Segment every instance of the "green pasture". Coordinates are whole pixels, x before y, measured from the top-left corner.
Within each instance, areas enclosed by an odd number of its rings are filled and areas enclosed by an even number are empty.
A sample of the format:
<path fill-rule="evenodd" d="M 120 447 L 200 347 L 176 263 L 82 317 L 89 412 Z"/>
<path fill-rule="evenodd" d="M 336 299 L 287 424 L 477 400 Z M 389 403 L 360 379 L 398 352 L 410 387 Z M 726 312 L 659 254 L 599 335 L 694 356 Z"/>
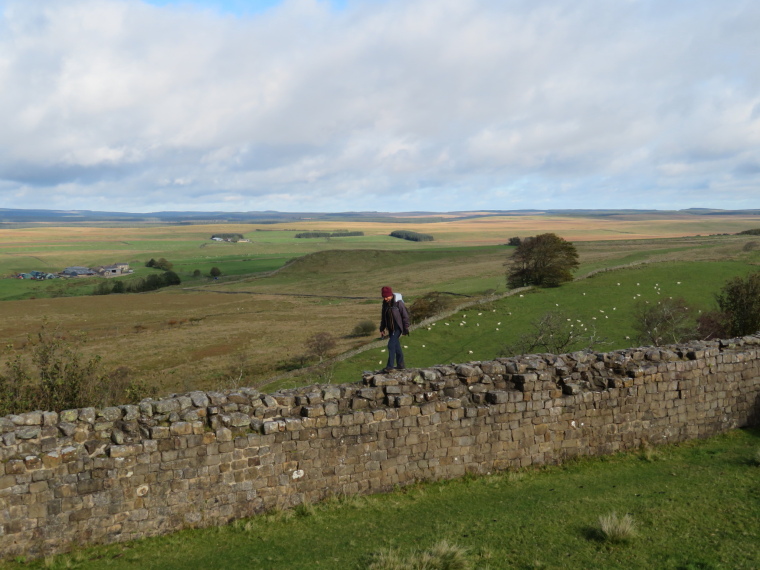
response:
<path fill-rule="evenodd" d="M 386 495 L 348 497 L 237 521 L 225 527 L 184 531 L 172 535 L 130 543 L 90 548 L 42 561 L 8 563 L 8 568 L 130 568 L 191 569 L 223 566 L 233 568 L 299 569 L 303 568 L 362 569 L 391 549 L 402 559 L 411 560 L 443 540 L 463 550 L 472 569 L 552 568 L 659 569 L 755 569 L 760 559 L 760 495 L 758 491 L 760 436 L 759 429 L 745 429 L 704 440 L 597 458 L 576 460 L 562 465 L 410 486 Z M 612 513 L 633 518 L 636 534 L 619 544 L 605 541 L 600 532 L 599 517 Z"/>
<path fill-rule="evenodd" d="M 587 334 L 594 332 L 602 341 L 596 349 L 606 351 L 637 345 L 633 324 L 633 308 L 640 302 L 656 303 L 664 297 L 682 297 L 698 311 L 715 309 L 714 295 L 729 278 L 745 275 L 757 268 L 740 261 L 717 262 L 662 262 L 599 273 L 591 277 L 548 289 L 535 289 L 471 307 L 424 327 L 419 327 L 402 339 L 407 367 L 424 367 L 443 364 L 492 359 L 499 356 L 503 347 L 516 341 L 531 328 L 531 323 L 548 311 L 559 312 Z M 385 343 L 377 343 L 375 347 L 334 365 L 331 381 L 338 383 L 359 381 L 364 370 L 377 370 L 385 366 L 387 355 Z M 278 381 L 267 388 L 272 389 L 315 381 L 314 375 L 307 373 L 303 377 Z M 411 305 L 415 297 L 408 297 L 406 305 Z M 381 304 L 377 301 L 378 321 Z"/>

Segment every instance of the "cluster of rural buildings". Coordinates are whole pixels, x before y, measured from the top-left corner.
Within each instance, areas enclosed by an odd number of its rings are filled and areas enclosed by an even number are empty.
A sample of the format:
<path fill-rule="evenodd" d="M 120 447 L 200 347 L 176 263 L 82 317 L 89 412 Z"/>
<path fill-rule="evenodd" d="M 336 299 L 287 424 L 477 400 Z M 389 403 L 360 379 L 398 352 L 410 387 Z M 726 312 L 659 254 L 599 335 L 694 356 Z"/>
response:
<path fill-rule="evenodd" d="M 105 277 L 114 277 L 133 273 L 128 263 L 116 263 L 111 265 L 106 265 L 93 268 L 81 266 L 75 266 L 67 267 L 59 273 L 51 273 L 39 271 L 31 271 L 27 273 L 19 273 L 15 277 L 19 279 L 45 280 L 59 278 L 69 278 L 92 277 L 96 276 Z"/>

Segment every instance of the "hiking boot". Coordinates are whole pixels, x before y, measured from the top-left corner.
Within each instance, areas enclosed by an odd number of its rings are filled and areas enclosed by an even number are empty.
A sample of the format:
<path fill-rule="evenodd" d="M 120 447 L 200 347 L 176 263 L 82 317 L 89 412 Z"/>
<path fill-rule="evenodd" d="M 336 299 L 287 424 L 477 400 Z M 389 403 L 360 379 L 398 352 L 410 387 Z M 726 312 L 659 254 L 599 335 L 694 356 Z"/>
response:
<path fill-rule="evenodd" d="M 396 367 L 395 370 L 404 370 L 406 369 L 404 365 L 400 365 Z"/>
<path fill-rule="evenodd" d="M 396 370 L 395 368 L 391 367 L 387 367 L 383 369 L 382 368 L 381 372 L 386 374 L 392 372 Z"/>

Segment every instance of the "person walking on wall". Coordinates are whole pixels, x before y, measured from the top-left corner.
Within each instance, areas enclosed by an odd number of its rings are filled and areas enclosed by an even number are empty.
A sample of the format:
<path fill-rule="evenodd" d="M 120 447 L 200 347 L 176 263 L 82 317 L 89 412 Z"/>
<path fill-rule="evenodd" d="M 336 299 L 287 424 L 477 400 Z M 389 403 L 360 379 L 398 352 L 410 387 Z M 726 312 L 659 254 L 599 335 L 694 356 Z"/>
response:
<path fill-rule="evenodd" d="M 381 338 L 388 334 L 388 361 L 384 372 L 389 372 L 395 369 L 401 370 L 405 368 L 404 356 L 401 349 L 400 336 L 409 334 L 409 314 L 400 295 L 393 293 L 391 287 L 385 286 L 380 290 L 383 301 L 380 326 Z"/>

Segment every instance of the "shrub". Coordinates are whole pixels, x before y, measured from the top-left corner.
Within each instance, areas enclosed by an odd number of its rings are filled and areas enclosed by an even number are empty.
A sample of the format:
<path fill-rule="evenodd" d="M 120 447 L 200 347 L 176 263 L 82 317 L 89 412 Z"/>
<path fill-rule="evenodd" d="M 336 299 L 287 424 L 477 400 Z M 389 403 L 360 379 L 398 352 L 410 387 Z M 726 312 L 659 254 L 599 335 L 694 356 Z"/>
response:
<path fill-rule="evenodd" d="M 633 519 L 628 513 L 621 518 L 618 518 L 617 513 L 613 512 L 607 515 L 603 515 L 599 517 L 599 523 L 602 538 L 607 542 L 616 543 L 625 542 L 634 537 L 636 534 L 635 524 Z"/>
<path fill-rule="evenodd" d="M 521 243 L 521 238 L 519 237 L 510 237 L 507 245 L 512 246 L 519 246 Z"/>
<path fill-rule="evenodd" d="M 221 270 L 217 267 L 212 267 L 209 273 L 211 277 L 217 277 L 221 275 L 222 274 Z"/>
<path fill-rule="evenodd" d="M 199 269 L 195 269 L 192 274 L 193 277 L 197 278 L 201 276 L 201 272 Z"/>
<path fill-rule="evenodd" d="M 415 300 L 408 308 L 410 315 L 410 320 L 412 324 L 417 324 L 429 318 L 442 313 L 449 309 L 452 309 L 457 303 L 457 299 L 453 296 L 449 294 L 438 292 L 429 292 Z"/>
<path fill-rule="evenodd" d="M 699 339 L 706 340 L 730 337 L 729 329 L 729 325 L 727 321 L 727 316 L 721 311 L 714 310 L 700 314 L 697 318 L 697 335 Z"/>
<path fill-rule="evenodd" d="M 377 324 L 370 320 L 362 320 L 355 326 L 352 332 L 352 336 L 370 336 L 377 328 Z"/>
<path fill-rule="evenodd" d="M 135 383 L 131 380 L 127 369 L 119 369 L 108 375 L 101 370 L 100 356 L 85 357 L 79 346 L 85 341 L 81 338 L 71 341 L 58 334 L 49 332 L 44 324 L 41 331 L 30 338 L 26 346 L 9 357 L 0 373 L 0 415 L 14 414 L 36 409 L 53 411 L 94 406 L 102 407 L 116 403 L 124 403 L 129 396 L 148 393 L 146 387 Z"/>
<path fill-rule="evenodd" d="M 757 333 L 760 329 L 760 272 L 749 274 L 746 278 L 738 277 L 732 279 L 727 282 L 716 296 L 716 300 L 720 309 L 724 313 L 729 335 L 742 336 Z"/>

